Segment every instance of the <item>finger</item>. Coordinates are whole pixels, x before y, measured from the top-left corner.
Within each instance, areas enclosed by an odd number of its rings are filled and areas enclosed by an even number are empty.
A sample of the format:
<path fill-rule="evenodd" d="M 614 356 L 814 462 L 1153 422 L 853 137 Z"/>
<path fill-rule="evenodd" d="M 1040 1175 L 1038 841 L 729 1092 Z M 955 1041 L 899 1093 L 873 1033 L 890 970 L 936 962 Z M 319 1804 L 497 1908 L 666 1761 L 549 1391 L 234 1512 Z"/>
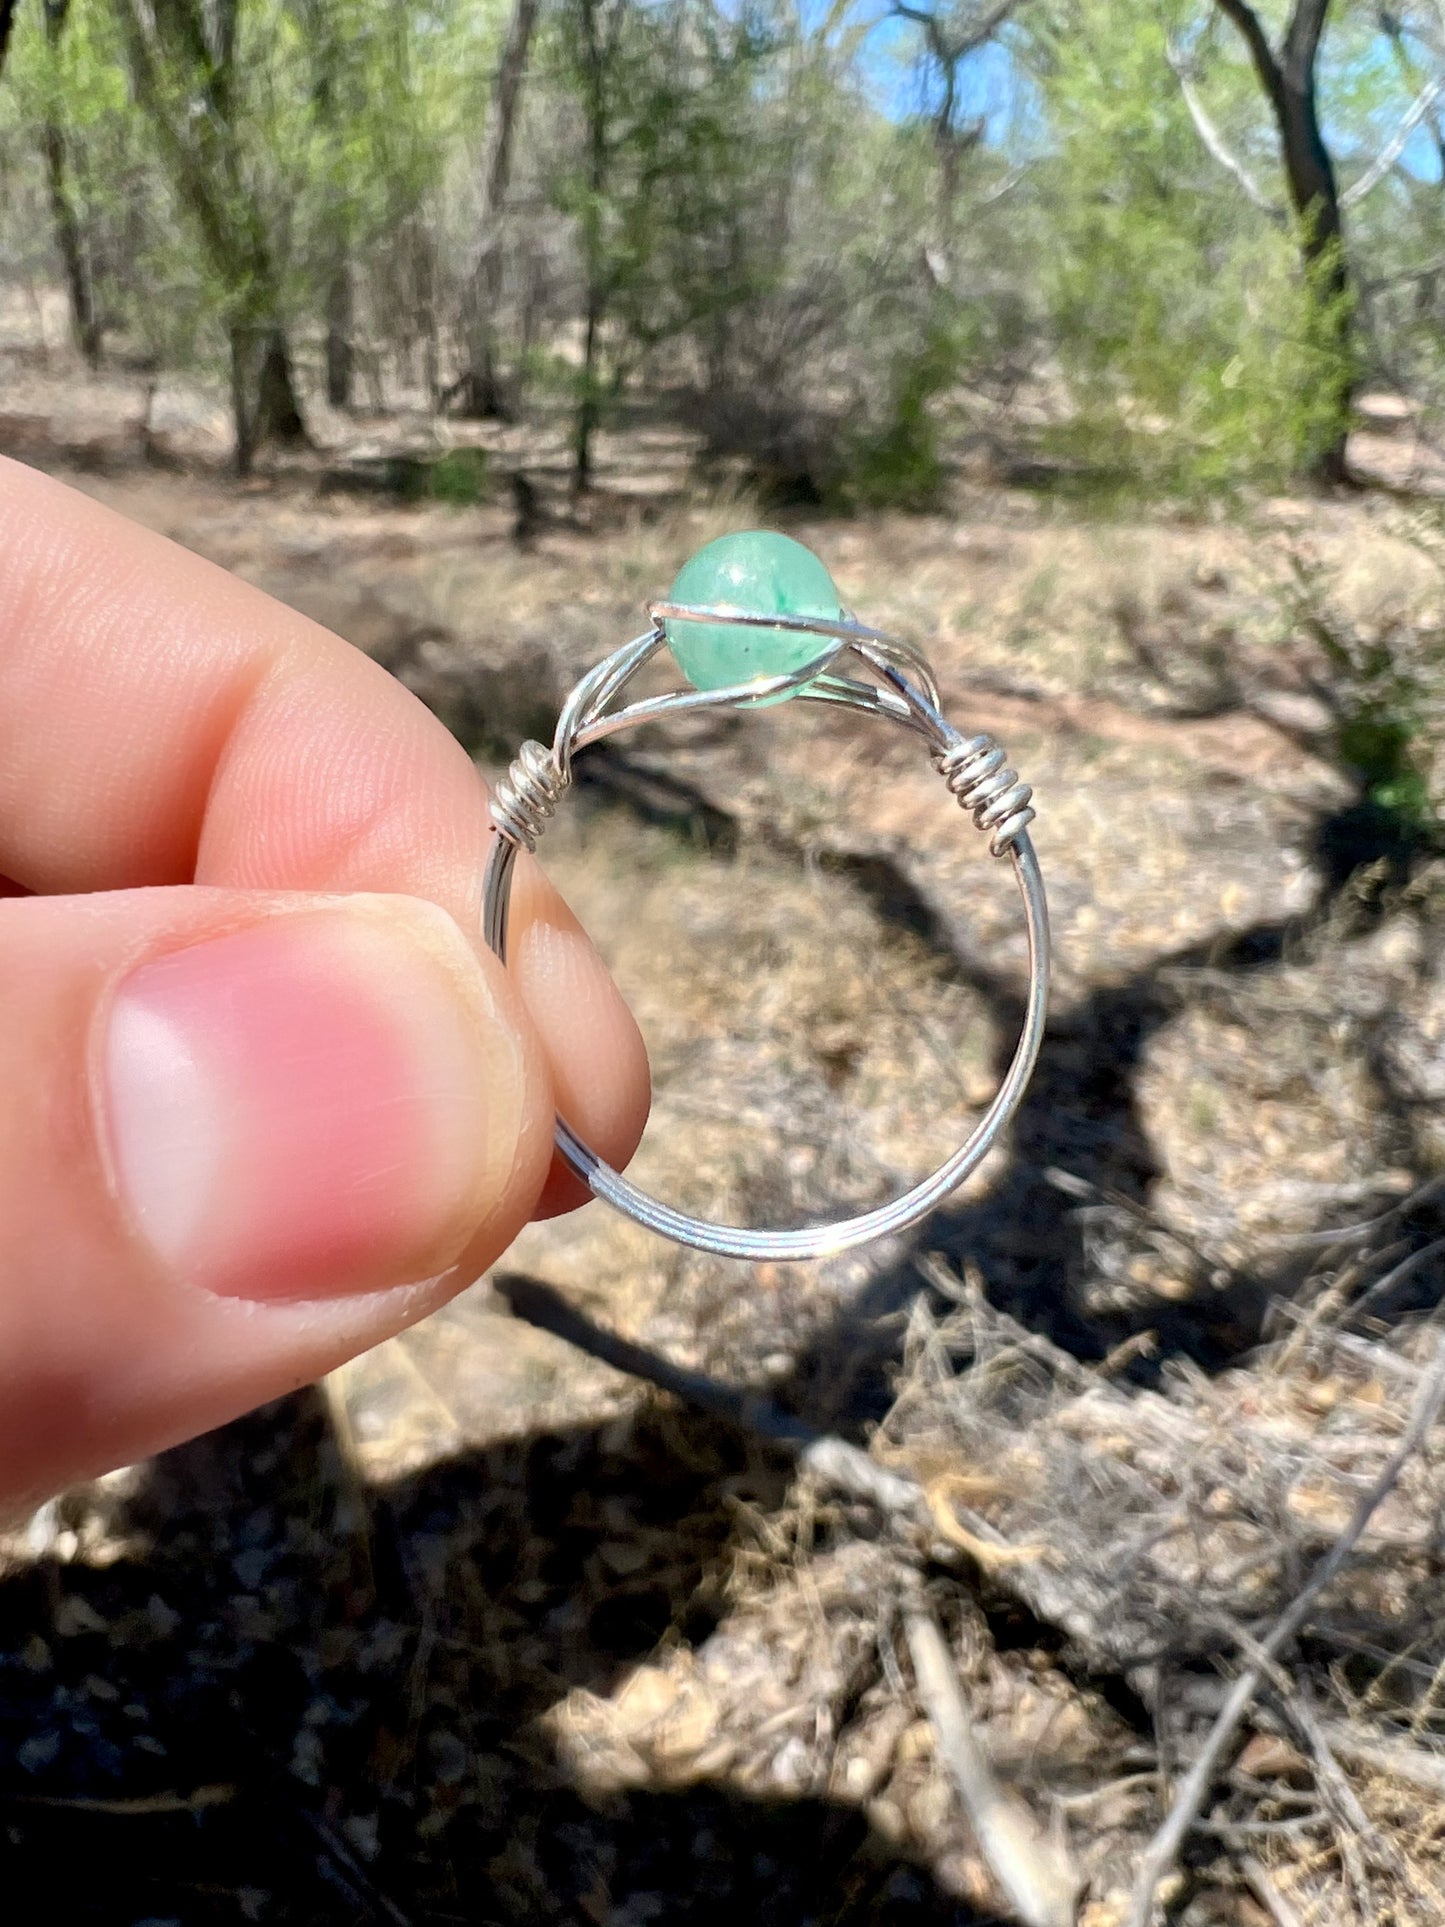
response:
<path fill-rule="evenodd" d="M 527 1218 L 548 1169 L 552 1098 L 544 1061 L 515 991 L 495 958 L 468 945 L 449 916 L 421 900 L 355 894 L 337 899 L 183 888 L 0 902 L 0 969 L 8 1019 L 0 1031 L 0 1498 L 13 1506 L 85 1474 L 143 1456 L 306 1382 L 431 1309 L 496 1257 Z"/>
<path fill-rule="evenodd" d="M 578 1135 L 607 1161 L 620 1169 L 632 1155 L 646 1122 L 651 1089 L 646 1053 L 634 1019 L 575 916 L 533 862 L 517 862 L 509 911 L 508 951 L 510 972 L 530 1011 L 545 1011 L 548 1052 L 557 1109 Z M 544 1218 L 575 1209 L 591 1196 L 584 1185 L 557 1156 L 533 1215 Z"/>
<path fill-rule="evenodd" d="M 447 909 L 469 935 L 478 929 L 482 870 L 491 834 L 483 785 L 464 750 L 409 692 L 360 652 L 225 572 L 28 468 L 0 459 L 0 872 L 35 892 L 59 893 L 190 882 L 263 889 L 393 892 L 427 898 Z M 513 925 L 525 997 L 575 1126 L 612 1164 L 626 1163 L 647 1110 L 646 1052 L 607 972 L 550 886 L 533 874 Z M 551 1203 L 581 1202 L 581 1187 L 556 1185 Z"/>

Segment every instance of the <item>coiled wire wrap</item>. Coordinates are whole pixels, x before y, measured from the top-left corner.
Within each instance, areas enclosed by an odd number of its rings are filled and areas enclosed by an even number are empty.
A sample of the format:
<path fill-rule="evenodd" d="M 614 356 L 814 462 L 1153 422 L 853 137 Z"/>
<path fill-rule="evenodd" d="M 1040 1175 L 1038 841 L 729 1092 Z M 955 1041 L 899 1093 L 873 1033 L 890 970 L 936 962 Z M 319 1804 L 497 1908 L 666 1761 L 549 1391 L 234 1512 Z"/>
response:
<path fill-rule="evenodd" d="M 958 741 L 932 758 L 935 766 L 962 807 L 971 814 L 976 827 L 985 834 L 992 832 L 989 851 L 996 857 L 1002 856 L 1036 817 L 1031 805 L 1032 789 L 1008 766 L 1005 752 L 989 735 L 981 734 Z"/>
<path fill-rule="evenodd" d="M 612 734 L 665 717 L 707 709 L 750 709 L 783 695 L 833 703 L 892 721 L 920 737 L 950 791 L 990 841 L 992 855 L 1009 858 L 1023 905 L 1028 956 L 1027 995 L 1018 1045 L 998 1091 L 962 1145 L 932 1173 L 900 1196 L 849 1219 L 778 1230 L 726 1226 L 690 1217 L 639 1189 L 602 1159 L 558 1115 L 554 1139 L 565 1162 L 597 1196 L 648 1229 L 694 1249 L 754 1262 L 823 1259 L 877 1238 L 902 1233 L 925 1217 L 980 1165 L 1005 1132 L 1031 1077 L 1042 1040 L 1050 976 L 1048 913 L 1044 887 L 1028 828 L 1034 817 L 1030 789 L 1008 765 L 1003 751 L 988 735 L 963 736 L 941 713 L 938 687 L 928 662 L 916 649 L 843 616 L 836 620 L 788 616 L 739 616 L 736 611 L 659 603 L 649 605 L 652 628 L 596 665 L 573 688 L 562 708 L 552 746 L 525 742 L 493 797 L 492 812 L 497 831 L 483 879 L 482 934 L 505 962 L 512 874 L 519 849 L 532 851 L 571 781 L 573 754 Z M 720 622 L 803 632 L 818 638 L 819 654 L 796 670 L 721 690 L 676 689 L 623 704 L 624 691 L 641 669 L 667 647 L 666 622 Z M 839 663 L 850 656 L 870 670 L 876 682 L 841 673 Z"/>
<path fill-rule="evenodd" d="M 508 772 L 496 785 L 491 804 L 492 818 L 499 832 L 515 844 L 532 852 L 570 782 L 570 773 L 564 773 L 553 750 L 531 739 L 523 743 Z"/>

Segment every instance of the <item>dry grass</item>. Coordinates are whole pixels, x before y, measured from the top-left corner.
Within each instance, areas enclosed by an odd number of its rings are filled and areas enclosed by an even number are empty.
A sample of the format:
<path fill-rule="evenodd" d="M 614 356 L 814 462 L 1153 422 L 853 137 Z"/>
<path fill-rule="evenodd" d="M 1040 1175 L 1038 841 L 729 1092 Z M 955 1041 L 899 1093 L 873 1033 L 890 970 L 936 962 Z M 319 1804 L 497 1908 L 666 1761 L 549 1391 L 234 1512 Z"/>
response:
<path fill-rule="evenodd" d="M 938 1507 L 928 1534 L 806 1479 L 744 1432 L 643 1397 L 625 1375 L 520 1322 L 486 1286 L 337 1378 L 326 1403 L 294 1404 L 50 1509 L 5 1550 L 0 1596 L 0 1865 L 78 1856 L 76 1919 L 639 1922 L 746 1911 L 764 1925 L 996 1919 L 1006 1904 L 915 1701 L 905 1622 L 923 1587 L 996 1775 L 1077 1860 L 1089 1927 L 1119 1920 L 1144 1841 L 1238 1668 L 1391 1449 L 1430 1344 L 1441 1278 L 1437 1210 L 1429 1199 L 1331 1254 L 1321 1228 L 1385 1216 L 1439 1159 L 1445 1000 L 1438 882 L 1426 871 L 1382 919 L 1328 889 L 1313 844 L 1347 787 L 1288 727 L 1223 706 L 1218 660 L 1297 698 L 1271 667 L 1286 540 L 1306 529 L 1362 621 L 1426 584 L 1417 552 L 1368 504 L 1271 504 L 1250 524 L 1087 523 L 1021 495 L 975 493 L 949 518 L 800 525 L 860 612 L 925 644 L 958 715 L 997 729 L 1041 797 L 1038 836 L 1057 924 L 1061 991 L 1039 1078 L 1012 1143 L 912 1242 L 806 1268 L 741 1267 L 670 1250 L 598 1209 L 528 1232 L 510 1261 L 558 1286 L 605 1325 L 858 1438 L 923 1481 Z M 943 1157 L 985 1100 L 1017 1014 L 1022 931 L 1007 885 L 905 744 L 796 705 L 736 726 L 636 740 L 568 803 L 543 856 L 616 967 L 652 1046 L 658 1107 L 636 1171 L 661 1194 L 707 1215 L 774 1222 L 871 1203 Z M 84 485 L 254 578 L 373 650 L 493 756 L 589 662 L 627 636 L 691 547 L 753 516 L 744 502 L 638 501 L 639 475 L 677 476 L 678 448 L 617 444 L 609 534 L 554 527 L 522 555 L 500 509 L 408 508 L 316 492 L 302 475 L 242 494 L 216 478 L 92 475 Z M 1313 1623 L 1270 1678 L 1190 1840 L 1171 1908 L 1191 1924 L 1440 1918 L 1439 1436 L 1431 1434 Z M 1048 1551 L 981 1574 L 958 1531 Z"/>

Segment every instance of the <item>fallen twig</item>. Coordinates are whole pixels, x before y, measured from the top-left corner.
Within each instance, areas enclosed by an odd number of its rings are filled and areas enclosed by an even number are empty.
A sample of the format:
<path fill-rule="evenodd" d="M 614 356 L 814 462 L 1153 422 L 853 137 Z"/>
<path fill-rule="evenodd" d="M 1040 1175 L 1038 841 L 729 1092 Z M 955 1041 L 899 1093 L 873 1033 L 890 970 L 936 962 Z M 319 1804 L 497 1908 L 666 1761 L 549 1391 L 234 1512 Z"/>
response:
<path fill-rule="evenodd" d="M 520 1319 L 559 1337 L 590 1356 L 652 1384 L 703 1411 L 792 1453 L 798 1466 L 829 1488 L 878 1507 L 886 1516 L 929 1533 L 933 1555 L 949 1558 L 948 1547 L 965 1550 L 992 1573 L 1011 1566 L 1016 1571 L 1015 1588 L 1030 1610 L 1087 1642 L 1106 1643 L 1106 1633 L 1078 1608 L 1065 1584 L 1033 1547 L 1018 1548 L 983 1517 L 955 1504 L 952 1531 L 942 1534 L 926 1487 L 910 1473 L 879 1464 L 868 1452 L 834 1435 L 823 1433 L 768 1399 L 683 1367 L 596 1324 L 550 1285 L 525 1275 L 507 1273 L 493 1277 L 494 1287 Z"/>
<path fill-rule="evenodd" d="M 1366 1920 L 1374 1917 L 1370 1878 L 1362 1844 L 1371 1838 L 1371 1826 L 1352 1785 L 1342 1770 L 1305 1694 L 1295 1694 L 1280 1702 L 1281 1712 L 1309 1749 L 1315 1781 L 1325 1813 L 1330 1820 L 1339 1857 L 1357 1911 Z"/>
<path fill-rule="evenodd" d="M 237 1797 L 238 1788 L 230 1784 L 201 1785 L 187 1793 L 168 1791 L 134 1797 L 92 1797 L 12 1793 L 2 1796 L 11 1804 L 64 1810 L 120 1817 L 141 1817 L 199 1812 L 229 1803 Z"/>
<path fill-rule="evenodd" d="M 984 1858 L 1019 1919 L 1029 1927 L 1073 1927 L 1080 1880 L 1061 1841 L 1045 1834 L 1027 1808 L 1000 1784 L 975 1733 L 950 1654 L 934 1618 L 919 1600 L 905 1608 L 904 1623 L 919 1696 L 934 1732 L 938 1756 L 951 1776 Z"/>
<path fill-rule="evenodd" d="M 1300 1916 L 1279 1892 L 1265 1867 L 1254 1856 L 1241 1856 L 1240 1870 L 1250 1889 L 1269 1914 L 1277 1927 L 1301 1927 Z"/>
<path fill-rule="evenodd" d="M 496 1275 L 493 1285 L 518 1317 L 610 1365 L 676 1396 L 698 1409 L 791 1451 L 800 1465 L 828 1485 L 876 1505 L 884 1511 L 928 1524 L 931 1512 L 920 1484 L 910 1477 L 881 1466 L 864 1451 L 839 1437 L 822 1433 L 769 1399 L 683 1367 L 594 1323 L 551 1286 L 523 1274 Z"/>
<path fill-rule="evenodd" d="M 1393 1489 L 1406 1462 L 1427 1435 L 1445 1401 L 1445 1345 L 1441 1344 L 1420 1389 L 1403 1434 L 1373 1486 L 1362 1496 L 1349 1523 L 1261 1644 L 1261 1661 L 1248 1665 L 1235 1681 L 1196 1760 L 1180 1784 L 1171 1809 L 1153 1837 L 1141 1863 L 1132 1900 L 1128 1927 L 1150 1927 L 1158 1885 L 1172 1866 L 1212 1784 L 1228 1746 L 1265 1677 L 1266 1665 L 1297 1634 L 1319 1599 L 1347 1563 L 1375 1511 Z"/>
<path fill-rule="evenodd" d="M 1351 1318 L 1357 1318 L 1368 1308 L 1411 1277 L 1431 1260 L 1445 1251 L 1445 1237 L 1432 1241 L 1414 1252 L 1374 1281 L 1350 1308 Z"/>
<path fill-rule="evenodd" d="M 1424 1792 L 1445 1798 L 1445 1753 L 1428 1749 L 1401 1739 L 1373 1738 L 1356 1732 L 1343 1722 L 1331 1721 L 1321 1727 L 1336 1755 L 1352 1764 L 1406 1783 Z"/>

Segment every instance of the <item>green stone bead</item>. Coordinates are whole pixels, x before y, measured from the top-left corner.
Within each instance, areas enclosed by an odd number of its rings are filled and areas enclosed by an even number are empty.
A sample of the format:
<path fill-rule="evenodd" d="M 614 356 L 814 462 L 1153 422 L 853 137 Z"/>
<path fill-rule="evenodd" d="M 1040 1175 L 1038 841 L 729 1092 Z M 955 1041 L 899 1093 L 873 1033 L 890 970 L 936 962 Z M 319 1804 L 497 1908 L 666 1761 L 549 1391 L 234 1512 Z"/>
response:
<path fill-rule="evenodd" d="M 839 597 L 826 567 L 804 545 L 774 532 L 749 531 L 726 535 L 706 545 L 687 561 L 673 583 L 670 601 L 755 614 L 778 613 L 839 619 Z M 699 690 L 715 689 L 791 672 L 814 659 L 828 647 L 824 637 L 779 629 L 669 619 L 664 626 L 672 653 L 689 682 Z"/>

